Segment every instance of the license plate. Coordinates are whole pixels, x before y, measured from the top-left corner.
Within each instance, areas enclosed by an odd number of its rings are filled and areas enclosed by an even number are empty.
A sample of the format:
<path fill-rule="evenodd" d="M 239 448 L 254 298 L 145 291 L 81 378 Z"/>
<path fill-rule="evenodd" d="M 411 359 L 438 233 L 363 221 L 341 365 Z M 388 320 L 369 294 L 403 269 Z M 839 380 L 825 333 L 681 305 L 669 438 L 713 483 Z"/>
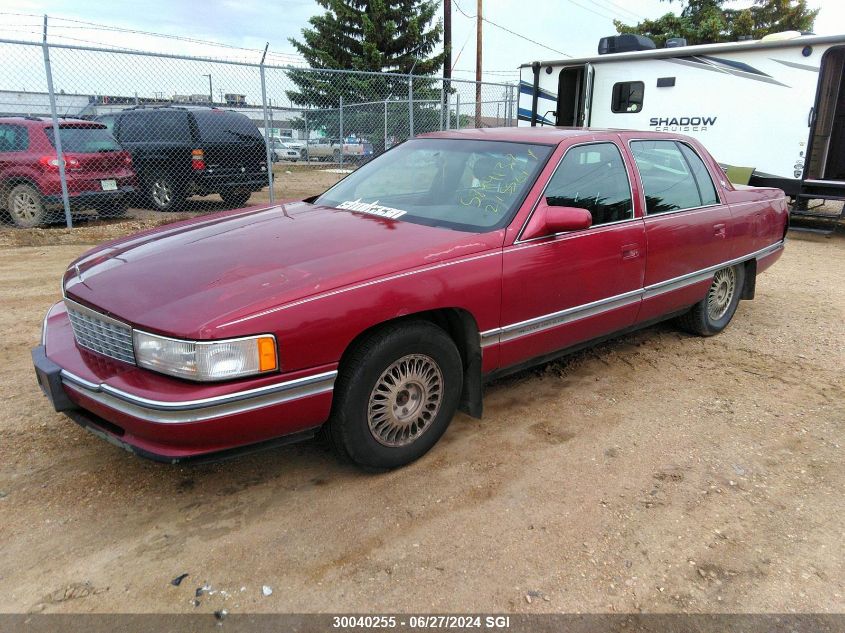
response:
<path fill-rule="evenodd" d="M 117 190 L 117 185 L 116 180 L 112 179 L 108 180 L 100 180 L 101 186 L 103 191 L 112 191 Z"/>

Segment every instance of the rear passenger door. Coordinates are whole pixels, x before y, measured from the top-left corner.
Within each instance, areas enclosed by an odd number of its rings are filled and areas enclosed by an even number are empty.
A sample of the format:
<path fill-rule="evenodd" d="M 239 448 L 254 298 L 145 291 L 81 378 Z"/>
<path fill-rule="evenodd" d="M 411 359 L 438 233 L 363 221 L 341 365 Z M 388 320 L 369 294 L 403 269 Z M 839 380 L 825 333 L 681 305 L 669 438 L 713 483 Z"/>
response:
<path fill-rule="evenodd" d="M 647 321 L 691 305 L 703 298 L 713 274 L 708 269 L 730 260 L 731 213 L 720 198 L 711 175 L 703 161 L 689 145 L 677 140 L 630 140 L 629 145 L 640 178 L 645 212 L 645 230 L 647 249 L 643 302 L 637 321 Z"/>
<path fill-rule="evenodd" d="M 603 141 L 576 145 L 567 149 L 542 194 L 549 205 L 585 208 L 591 212 L 593 225 L 587 229 L 539 237 L 524 241 L 518 239 L 503 250 L 502 327 L 499 333 L 501 367 L 512 366 L 633 325 L 638 312 L 643 278 L 645 245 L 643 222 L 635 213 L 629 173 L 617 143 Z"/>

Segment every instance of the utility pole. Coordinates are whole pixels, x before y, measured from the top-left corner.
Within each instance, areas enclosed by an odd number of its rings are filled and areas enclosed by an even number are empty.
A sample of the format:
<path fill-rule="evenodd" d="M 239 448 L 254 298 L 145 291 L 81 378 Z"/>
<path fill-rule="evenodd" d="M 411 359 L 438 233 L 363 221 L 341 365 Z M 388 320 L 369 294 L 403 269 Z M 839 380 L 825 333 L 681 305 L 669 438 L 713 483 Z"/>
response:
<path fill-rule="evenodd" d="M 452 55 L 452 51 L 451 6 L 451 0 L 444 0 L 444 46 L 445 52 L 443 72 L 443 77 L 447 79 L 451 78 Z"/>
<path fill-rule="evenodd" d="M 477 0 L 477 22 L 476 27 L 477 31 L 476 54 L 476 90 L 475 99 L 476 103 L 475 112 L 475 128 L 481 128 L 481 106 L 482 86 L 480 82 L 482 81 L 482 0 Z"/>

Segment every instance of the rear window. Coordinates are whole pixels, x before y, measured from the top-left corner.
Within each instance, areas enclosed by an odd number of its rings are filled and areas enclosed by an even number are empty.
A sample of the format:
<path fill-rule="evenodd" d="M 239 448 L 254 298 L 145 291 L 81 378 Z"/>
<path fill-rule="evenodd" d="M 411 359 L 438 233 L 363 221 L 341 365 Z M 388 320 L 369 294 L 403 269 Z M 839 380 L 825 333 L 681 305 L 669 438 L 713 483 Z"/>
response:
<path fill-rule="evenodd" d="M 114 151 L 120 151 L 120 147 L 106 127 L 76 126 L 60 126 L 59 130 L 63 152 L 92 153 Z M 53 127 L 45 128 L 45 133 L 51 144 L 55 147 L 55 140 Z"/>
<path fill-rule="evenodd" d="M 207 142 L 220 142 L 257 141 L 263 143 L 263 138 L 255 123 L 245 116 L 239 114 L 218 110 L 193 112 L 200 138 Z"/>

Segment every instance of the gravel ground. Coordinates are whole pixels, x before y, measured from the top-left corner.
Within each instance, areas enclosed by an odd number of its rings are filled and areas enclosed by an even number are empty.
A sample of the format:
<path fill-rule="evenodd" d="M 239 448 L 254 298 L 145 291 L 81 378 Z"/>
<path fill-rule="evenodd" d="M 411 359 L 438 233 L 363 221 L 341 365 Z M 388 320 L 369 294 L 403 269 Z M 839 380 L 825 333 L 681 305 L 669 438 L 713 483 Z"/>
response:
<path fill-rule="evenodd" d="M 29 359 L 46 308 L 58 298 L 58 278 L 68 262 L 95 241 L 148 221 L 143 219 L 67 232 L 14 232 L 0 247 L 0 500 L 0 612 L 278 612 L 348 611 L 667 612 L 840 612 L 845 609 L 843 422 L 845 415 L 845 285 L 845 238 L 793 232 L 783 259 L 758 280 L 756 301 L 742 303 L 732 325 L 718 337 L 703 339 L 682 334 L 669 325 L 653 327 L 488 386 L 483 421 L 459 415 L 437 447 L 419 462 L 391 474 L 364 474 L 337 462 L 324 445 L 316 441 L 206 466 L 167 466 L 140 460 L 92 436 L 52 410 L 37 388 Z M 189 574 L 177 587 L 170 580 Z"/>

